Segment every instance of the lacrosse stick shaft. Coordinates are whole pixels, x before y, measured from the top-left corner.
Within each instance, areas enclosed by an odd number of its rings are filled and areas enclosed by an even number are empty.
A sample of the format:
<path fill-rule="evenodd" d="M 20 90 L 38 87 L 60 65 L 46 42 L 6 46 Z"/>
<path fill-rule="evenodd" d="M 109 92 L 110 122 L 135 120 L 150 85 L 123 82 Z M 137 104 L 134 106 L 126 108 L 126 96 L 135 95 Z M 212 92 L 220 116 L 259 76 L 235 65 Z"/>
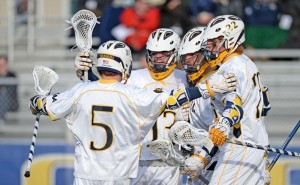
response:
<path fill-rule="evenodd" d="M 209 183 L 210 182 L 201 175 L 198 176 L 198 177 L 204 184 L 208 185 Z"/>
<path fill-rule="evenodd" d="M 286 155 L 290 156 L 299 157 L 300 157 L 300 154 L 299 153 L 285 150 L 273 148 L 271 147 L 267 147 L 259 145 L 249 143 L 236 140 L 229 139 L 225 140 L 229 143 L 235 144 L 248 147 L 253 148 L 254 148 L 267 151 Z"/>
<path fill-rule="evenodd" d="M 41 96 L 45 96 L 49 95 L 51 90 L 53 86 L 58 80 L 59 76 L 54 71 L 49 68 L 42 66 L 35 66 L 33 72 L 33 77 L 35 85 L 35 94 L 37 94 Z M 35 148 L 35 144 L 37 136 L 40 118 L 40 113 L 37 113 L 36 116 L 35 124 L 33 132 L 32 141 L 31 143 L 29 155 L 27 163 L 26 171 L 24 175 L 26 177 L 30 177 L 30 171 Z"/>
<path fill-rule="evenodd" d="M 40 116 L 39 112 L 36 116 L 36 119 L 33 133 L 31 147 L 30 145 L 30 150 L 27 163 L 26 171 L 24 175 L 26 177 L 30 177 L 30 173 L 32 161 L 34 153 L 35 148 L 35 144 L 37 136 L 39 124 Z"/>
<path fill-rule="evenodd" d="M 291 140 L 299 128 L 300 126 L 300 119 L 290 134 L 286 140 L 284 144 L 283 144 L 281 149 L 284 150 L 285 150 Z M 269 171 L 271 171 L 271 170 L 281 155 L 282 154 L 277 154 L 268 167 Z"/>

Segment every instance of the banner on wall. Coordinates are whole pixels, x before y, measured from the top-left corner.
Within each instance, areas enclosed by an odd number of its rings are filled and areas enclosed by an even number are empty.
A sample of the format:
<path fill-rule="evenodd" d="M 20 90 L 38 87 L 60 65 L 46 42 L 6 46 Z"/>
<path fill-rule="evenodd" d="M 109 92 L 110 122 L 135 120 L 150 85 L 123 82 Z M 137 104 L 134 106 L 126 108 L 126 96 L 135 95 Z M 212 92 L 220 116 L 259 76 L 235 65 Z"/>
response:
<path fill-rule="evenodd" d="M 49 142 L 47 143 L 37 144 L 35 148 L 35 153 L 33 158 L 33 162 L 31 168 L 31 175 L 28 179 L 24 177 L 25 168 L 27 164 L 27 160 L 30 146 L 29 144 L 20 144 L 12 142 L 5 142 L 5 144 L 0 142 L 0 175 L 1 179 L 0 181 L 0 185 L 35 185 L 39 184 L 44 185 L 73 185 L 73 176 L 74 154 L 74 146 L 66 144 L 52 144 Z"/>
<path fill-rule="evenodd" d="M 74 146 L 69 144 L 54 144 L 50 142 L 45 142 L 37 144 L 35 148 L 35 152 L 32 165 L 30 178 L 25 178 L 24 174 L 28 156 L 29 148 L 29 143 L 20 144 L 20 143 L 8 141 L 1 141 L 0 146 L 0 185 L 35 185 L 39 184 L 44 185 L 73 185 L 73 173 L 74 151 Z M 300 185 L 300 162 L 299 158 L 282 156 L 271 171 L 272 180 L 272 184 L 281 185 Z M 289 150 L 298 152 L 300 151 L 300 147 L 298 148 L 289 148 Z"/>

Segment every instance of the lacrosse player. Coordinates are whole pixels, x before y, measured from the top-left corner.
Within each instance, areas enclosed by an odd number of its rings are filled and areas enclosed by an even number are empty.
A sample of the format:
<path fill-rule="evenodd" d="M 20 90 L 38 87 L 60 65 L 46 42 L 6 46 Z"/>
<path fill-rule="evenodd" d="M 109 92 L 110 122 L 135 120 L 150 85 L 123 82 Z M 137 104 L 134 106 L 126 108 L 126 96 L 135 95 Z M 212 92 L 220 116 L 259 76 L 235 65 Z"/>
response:
<path fill-rule="evenodd" d="M 192 29 L 186 33 L 182 40 L 178 51 L 179 61 L 184 68 L 188 76 L 191 86 L 195 86 L 200 83 L 208 79 L 217 69 L 217 67 L 211 68 L 207 60 L 206 60 L 200 47 L 201 45 L 201 37 L 204 32 L 205 27 L 197 27 Z M 203 181 L 197 177 L 201 174 L 206 180 L 210 181 L 212 174 L 212 168 L 208 167 L 204 174 L 201 173 L 209 162 L 210 162 L 211 158 L 215 153 L 217 149 L 209 139 L 209 142 L 205 145 L 203 147 L 195 146 L 193 154 L 188 158 L 185 161 L 182 171 L 183 172 L 188 174 L 188 181 L 192 181 L 192 184 L 196 184 L 199 185 L 203 184 Z M 209 128 L 215 117 L 214 109 L 213 109 L 210 98 L 207 99 L 201 98 L 194 100 L 190 102 L 190 124 L 199 129 L 202 129 L 208 132 Z"/>
<path fill-rule="evenodd" d="M 243 54 L 243 46 L 241 45 L 245 40 L 244 27 L 244 23 L 239 17 L 232 15 L 223 15 L 215 18 L 208 24 L 203 34 L 201 48 L 205 50 L 205 55 L 208 59 L 211 68 L 217 67 L 219 71 L 237 74 L 238 78 L 238 83 L 236 91 L 223 94 L 217 94 L 212 98 L 212 102 L 218 116 L 209 128 L 210 138 L 215 145 L 221 146 L 217 164 L 210 182 L 210 184 L 264 184 L 264 171 L 265 167 L 264 156 L 264 151 L 226 143 L 226 139 L 231 138 L 251 143 L 267 146 L 269 145 L 268 136 L 264 123 L 264 117 L 270 109 L 269 101 L 266 95 L 266 90 L 261 84 L 259 71 L 254 63 L 248 57 Z"/>
<path fill-rule="evenodd" d="M 177 52 L 180 41 L 180 36 L 170 29 L 161 28 L 152 32 L 149 36 L 146 45 L 146 52 L 147 68 L 134 71 L 128 83 L 142 88 L 151 89 L 178 90 L 187 87 L 186 75 L 184 71 L 176 69 L 175 68 L 177 64 Z M 176 184 L 180 185 L 182 182 L 182 176 L 180 173 L 179 167 L 174 166 L 170 166 L 160 160 L 151 153 L 147 147 L 150 142 L 159 139 L 168 139 L 168 132 L 176 120 L 184 120 L 188 121 L 188 112 L 189 108 L 187 104 L 186 106 L 176 110 L 167 110 L 159 117 L 151 130 L 143 141 L 138 173 L 138 177 L 133 180 L 133 184 L 139 185 L 140 184 L 149 184 L 154 185 L 165 184 L 172 185 Z"/>
<path fill-rule="evenodd" d="M 62 118 L 66 118 L 67 124 L 76 139 L 74 173 L 75 179 L 73 184 L 105 184 L 103 185 L 113 184 L 122 185 L 131 184 L 131 179 L 137 177 L 138 165 L 138 160 L 140 152 L 140 144 L 155 122 L 162 111 L 166 108 L 175 109 L 199 97 L 209 97 L 209 92 L 222 93 L 235 89 L 236 79 L 235 75 L 217 75 L 213 77 L 206 83 L 204 83 L 194 88 L 189 88 L 171 92 L 145 89 L 125 84 L 131 73 L 132 60 L 130 48 L 123 43 L 118 41 L 108 41 L 100 46 L 98 50 L 98 60 L 97 69 L 101 78 L 99 81 L 77 84 L 70 89 L 61 93 L 47 96 L 35 96 L 30 99 L 30 108 L 33 114 L 40 113 L 49 116 L 53 121 Z"/>
<path fill-rule="evenodd" d="M 148 67 L 145 69 L 141 69 L 133 71 L 127 83 L 139 87 L 159 91 L 164 90 L 168 90 L 168 91 L 181 89 L 187 86 L 186 75 L 184 71 L 176 69 L 175 68 L 177 64 L 177 52 L 180 41 L 180 36 L 170 29 L 161 28 L 152 32 L 149 37 L 146 46 L 147 51 L 146 56 Z M 137 179 L 133 179 L 133 184 L 149 184 L 153 185 L 158 184 L 168 184 L 172 185 L 177 184 L 181 184 L 182 180 L 179 169 L 178 167 L 170 166 L 160 160 L 152 154 L 147 147 L 150 142 L 157 139 L 168 139 L 168 131 L 173 124 L 178 120 L 184 120 L 188 121 L 189 106 L 187 105 L 177 110 L 166 110 L 157 120 L 155 124 L 144 140 L 142 145 L 142 149 L 139 166 L 138 175 Z M 82 61 L 89 59 L 82 58 L 81 65 L 82 70 L 85 64 L 87 66 L 90 64 Z M 81 58 L 77 58 L 77 64 L 75 63 L 75 67 L 79 66 Z"/>

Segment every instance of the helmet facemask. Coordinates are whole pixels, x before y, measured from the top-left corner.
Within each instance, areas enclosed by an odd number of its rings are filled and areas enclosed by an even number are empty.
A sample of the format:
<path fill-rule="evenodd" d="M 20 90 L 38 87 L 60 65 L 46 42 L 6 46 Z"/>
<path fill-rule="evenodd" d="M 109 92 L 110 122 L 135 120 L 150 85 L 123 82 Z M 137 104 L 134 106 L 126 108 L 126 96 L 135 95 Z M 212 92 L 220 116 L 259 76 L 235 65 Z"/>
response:
<path fill-rule="evenodd" d="M 206 41 L 202 43 L 201 48 L 204 49 L 204 54 L 207 60 L 215 60 L 219 57 L 220 53 L 221 53 L 226 50 L 226 49 L 222 49 L 223 44 L 225 48 L 225 46 L 224 44 L 226 41 L 227 40 L 222 37 L 218 37 L 220 38 L 211 39 Z"/>
<path fill-rule="evenodd" d="M 184 55 L 181 55 L 179 59 L 180 62 L 184 68 L 188 75 L 190 80 L 193 81 L 199 80 L 209 65 L 208 62 L 205 57 L 204 50 L 203 50 L 202 49 L 198 51 L 193 53 L 189 53 Z"/>
<path fill-rule="evenodd" d="M 175 55 L 176 55 L 174 50 L 170 51 L 163 51 L 159 52 L 147 50 L 147 61 L 148 67 L 151 71 L 155 73 L 159 73 L 167 71 L 170 67 L 171 66 L 176 63 L 175 58 L 176 58 Z"/>
<path fill-rule="evenodd" d="M 202 43 L 201 47 L 204 51 L 205 59 L 209 61 L 210 65 L 211 68 L 215 67 L 221 63 L 224 59 L 224 58 L 230 54 L 230 48 L 229 50 L 226 46 L 228 41 L 223 37 L 221 35 L 221 37 L 210 39 Z"/>

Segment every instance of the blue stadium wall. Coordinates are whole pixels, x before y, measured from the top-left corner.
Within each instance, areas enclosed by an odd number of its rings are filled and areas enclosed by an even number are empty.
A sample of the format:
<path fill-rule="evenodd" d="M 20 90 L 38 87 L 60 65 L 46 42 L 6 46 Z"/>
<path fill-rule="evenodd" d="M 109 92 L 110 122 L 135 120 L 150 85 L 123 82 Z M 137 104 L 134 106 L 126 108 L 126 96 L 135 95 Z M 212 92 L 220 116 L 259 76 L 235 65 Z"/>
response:
<path fill-rule="evenodd" d="M 4 141 L 2 140 L 0 144 L 0 185 L 73 185 L 73 172 L 74 150 L 74 146 L 62 143 L 63 144 L 44 143 L 46 142 L 36 144 L 30 179 L 23 176 L 27 162 L 29 147 L 29 143 L 20 144 L 20 142 Z M 295 158 L 282 156 L 279 161 L 274 167 L 271 174 L 272 176 L 272 184 L 279 185 L 300 185 L 300 158 Z M 298 148 L 287 148 L 290 150 L 300 152 L 300 147 Z M 271 153 L 271 157 L 275 155 Z"/>

